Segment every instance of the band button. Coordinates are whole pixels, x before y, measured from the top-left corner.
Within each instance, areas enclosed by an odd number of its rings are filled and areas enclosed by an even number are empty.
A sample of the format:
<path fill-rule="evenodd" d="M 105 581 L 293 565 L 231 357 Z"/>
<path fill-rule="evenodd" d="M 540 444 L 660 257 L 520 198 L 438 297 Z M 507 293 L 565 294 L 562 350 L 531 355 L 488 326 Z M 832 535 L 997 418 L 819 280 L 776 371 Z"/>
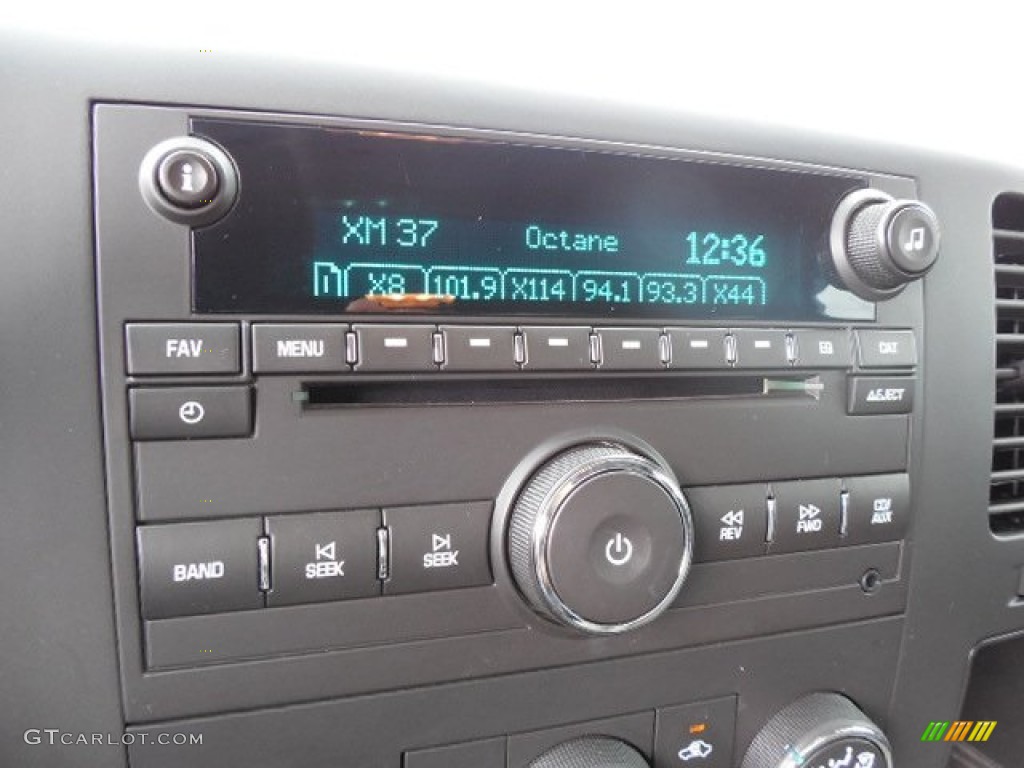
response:
<path fill-rule="evenodd" d="M 141 586 L 141 603 L 144 618 L 150 619 L 259 608 L 263 607 L 263 596 L 258 587 L 258 539 L 260 535 L 260 521 L 256 519 L 149 526 L 140 528 L 137 533 Z"/>

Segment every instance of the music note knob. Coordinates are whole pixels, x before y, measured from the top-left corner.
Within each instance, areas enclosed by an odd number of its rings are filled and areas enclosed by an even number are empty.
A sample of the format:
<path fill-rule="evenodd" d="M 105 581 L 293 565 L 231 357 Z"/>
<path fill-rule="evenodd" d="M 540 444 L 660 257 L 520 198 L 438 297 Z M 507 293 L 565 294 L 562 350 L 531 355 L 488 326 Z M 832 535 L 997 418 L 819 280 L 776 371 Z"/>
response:
<path fill-rule="evenodd" d="M 938 256 L 941 236 L 938 220 L 930 207 L 916 200 L 898 200 L 876 190 L 865 189 L 851 193 L 839 205 L 833 217 L 830 242 L 832 262 L 838 280 L 843 286 L 862 298 L 872 301 L 880 301 L 897 295 L 911 282 L 924 276 L 933 266 Z"/>

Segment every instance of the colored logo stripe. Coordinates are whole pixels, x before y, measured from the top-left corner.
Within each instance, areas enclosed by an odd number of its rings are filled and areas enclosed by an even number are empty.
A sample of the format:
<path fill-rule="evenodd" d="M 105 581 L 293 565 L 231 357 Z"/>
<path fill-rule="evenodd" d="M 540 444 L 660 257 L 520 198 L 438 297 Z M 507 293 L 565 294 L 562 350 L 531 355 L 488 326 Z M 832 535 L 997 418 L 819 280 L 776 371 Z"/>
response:
<path fill-rule="evenodd" d="M 931 721 L 922 735 L 921 741 L 936 741 L 959 742 L 967 741 L 976 742 L 983 742 L 988 740 L 995 728 L 997 721 L 956 721 L 952 723 L 945 721 Z"/>

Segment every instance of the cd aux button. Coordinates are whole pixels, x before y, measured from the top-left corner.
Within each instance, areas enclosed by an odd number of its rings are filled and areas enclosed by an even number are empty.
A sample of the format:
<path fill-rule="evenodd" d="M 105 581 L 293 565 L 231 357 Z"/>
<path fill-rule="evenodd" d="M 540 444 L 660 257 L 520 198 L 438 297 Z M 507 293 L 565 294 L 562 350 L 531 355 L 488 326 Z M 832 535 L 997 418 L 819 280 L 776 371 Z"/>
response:
<path fill-rule="evenodd" d="M 593 368 L 591 353 L 590 328 L 586 327 L 560 326 L 523 327 L 526 349 L 526 360 L 523 366 L 524 370 L 552 371 L 557 370 L 588 370 Z"/>
<path fill-rule="evenodd" d="M 660 370 L 664 368 L 661 357 L 661 330 L 650 328 L 598 328 L 594 330 L 600 339 L 601 357 L 600 369 L 605 370 Z"/>
<path fill-rule="evenodd" d="M 440 331 L 444 337 L 445 359 L 442 369 L 446 371 L 460 372 L 485 371 L 513 371 L 518 369 L 515 357 L 515 344 L 516 328 L 511 326 L 441 326 Z"/>
<path fill-rule="evenodd" d="M 434 326 L 424 325 L 352 325 L 358 341 L 358 361 L 355 365 L 355 371 L 367 373 L 388 372 L 425 372 L 438 370 L 434 358 Z"/>
<path fill-rule="evenodd" d="M 258 373 L 315 372 L 339 372 L 349 370 L 345 358 L 345 339 L 348 326 L 339 324 L 255 324 L 252 328 L 253 350 L 253 370 Z"/>
<path fill-rule="evenodd" d="M 695 533 L 695 560 L 703 562 L 725 560 L 765 554 L 768 522 L 767 507 L 767 487 L 762 483 L 744 485 L 733 485 L 687 488 L 686 492 L 694 519 Z"/>
<path fill-rule="evenodd" d="M 731 363 L 727 349 L 728 329 L 670 328 L 666 330 L 671 342 L 671 360 L 669 368 L 676 369 L 708 369 L 713 370 L 729 368 Z"/>
<path fill-rule="evenodd" d="M 848 478 L 845 482 L 847 501 L 846 535 L 844 543 L 853 545 L 901 540 L 904 536 L 909 518 L 910 500 L 910 484 L 908 474 L 893 474 Z"/>

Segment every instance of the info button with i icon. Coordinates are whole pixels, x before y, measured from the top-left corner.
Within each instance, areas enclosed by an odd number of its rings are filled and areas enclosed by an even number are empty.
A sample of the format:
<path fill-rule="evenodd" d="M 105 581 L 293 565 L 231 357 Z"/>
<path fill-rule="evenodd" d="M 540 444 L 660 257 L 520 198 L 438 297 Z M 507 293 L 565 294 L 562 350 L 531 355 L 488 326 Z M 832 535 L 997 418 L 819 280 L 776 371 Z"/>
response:
<path fill-rule="evenodd" d="M 157 169 L 157 179 L 160 192 L 172 204 L 191 209 L 200 208 L 213 202 L 219 187 L 219 177 L 214 163 L 200 151 L 188 149 L 180 149 L 168 153 L 159 163 Z"/>

